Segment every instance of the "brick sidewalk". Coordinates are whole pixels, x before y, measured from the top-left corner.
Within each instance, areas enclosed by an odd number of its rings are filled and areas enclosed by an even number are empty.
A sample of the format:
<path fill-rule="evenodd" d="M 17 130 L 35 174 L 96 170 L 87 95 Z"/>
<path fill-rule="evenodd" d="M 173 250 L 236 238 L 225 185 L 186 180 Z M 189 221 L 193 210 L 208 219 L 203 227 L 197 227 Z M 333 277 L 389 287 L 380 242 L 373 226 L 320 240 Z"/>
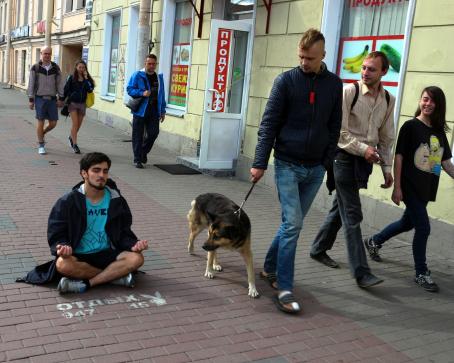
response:
<path fill-rule="evenodd" d="M 149 239 L 151 246 L 136 288 L 132 290 L 108 285 L 95 288 L 82 295 L 59 295 L 53 286 L 34 286 L 15 283 L 15 277 L 21 276 L 36 264 L 47 261 L 50 257 L 46 237 L 47 216 L 55 200 L 79 181 L 78 166 L 79 156 L 72 154 L 66 144 L 69 122 L 62 121 L 47 138 L 49 155 L 37 155 L 33 115 L 18 103 L 26 98 L 17 92 L 0 90 L 0 166 L 1 170 L 0 209 L 0 361 L 51 362 L 190 362 L 304 362 L 454 362 L 453 266 L 432 255 L 429 260 L 434 277 L 443 290 L 438 294 L 427 294 L 412 283 L 413 270 L 409 246 L 391 242 L 383 254 L 385 262 L 381 264 L 370 262 L 374 272 L 385 279 L 385 283 L 369 292 L 358 288 L 349 274 L 343 235 L 331 253 L 341 264 L 341 269 L 335 270 L 325 268 L 308 258 L 308 247 L 325 215 L 313 209 L 306 220 L 298 251 L 296 275 L 297 285 L 295 293 L 303 302 L 304 314 L 298 317 L 288 316 L 276 310 L 271 300 L 272 291 L 262 280 L 256 282 L 262 297 L 254 300 L 247 296 L 246 272 L 239 255 L 221 252 L 221 262 L 224 268 L 213 280 L 204 279 L 205 255 L 200 247 L 203 237 L 196 240 L 196 256 L 191 256 L 186 253 L 187 235 L 186 213 L 193 197 L 202 192 L 218 191 L 240 203 L 250 186 L 245 182 L 202 175 L 178 176 L 170 175 L 152 166 L 140 171 L 133 167 L 128 135 L 94 122 L 86 122 L 82 127 L 79 144 L 83 152 L 98 150 L 108 153 L 113 159 L 112 175 L 132 209 L 134 219 L 133 230 L 142 238 Z M 274 192 L 258 185 L 245 206 L 252 222 L 255 271 L 259 271 L 269 243 L 277 228 L 279 219 L 278 204 Z M 175 156 L 157 148 L 151 154 L 151 163 L 174 162 Z"/>

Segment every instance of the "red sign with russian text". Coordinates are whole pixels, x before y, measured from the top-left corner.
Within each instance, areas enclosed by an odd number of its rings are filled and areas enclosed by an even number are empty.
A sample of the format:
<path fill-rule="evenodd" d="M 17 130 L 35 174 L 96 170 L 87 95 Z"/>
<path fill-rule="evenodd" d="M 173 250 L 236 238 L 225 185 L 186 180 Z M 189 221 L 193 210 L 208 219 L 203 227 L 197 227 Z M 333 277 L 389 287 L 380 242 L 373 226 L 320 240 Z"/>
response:
<path fill-rule="evenodd" d="M 228 71 L 230 52 L 232 30 L 219 28 L 218 32 L 218 36 L 216 54 L 216 59 L 214 77 L 213 88 L 218 91 L 214 93 L 212 102 L 213 108 L 216 112 L 224 112 L 225 108 L 226 94 Z"/>
<path fill-rule="evenodd" d="M 179 106 L 184 107 L 186 103 L 187 86 L 188 76 L 188 65 L 173 65 L 172 68 L 170 87 L 169 103 L 171 103 Z"/>
<path fill-rule="evenodd" d="M 404 2 L 409 0 L 349 0 L 349 7 L 353 7 L 364 6 L 364 7 L 373 6 L 394 5 L 393 4 Z"/>

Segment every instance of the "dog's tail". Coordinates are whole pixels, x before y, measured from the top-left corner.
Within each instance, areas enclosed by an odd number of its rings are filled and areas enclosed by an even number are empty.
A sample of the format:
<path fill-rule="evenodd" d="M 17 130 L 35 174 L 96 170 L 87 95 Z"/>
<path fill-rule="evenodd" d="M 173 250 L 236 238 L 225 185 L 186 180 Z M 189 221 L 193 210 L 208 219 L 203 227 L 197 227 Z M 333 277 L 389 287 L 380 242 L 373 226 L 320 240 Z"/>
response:
<path fill-rule="evenodd" d="M 192 219 L 192 214 L 194 213 L 196 202 L 196 200 L 193 200 L 191 203 L 191 208 L 188 213 L 187 216 L 188 221 L 191 221 Z"/>

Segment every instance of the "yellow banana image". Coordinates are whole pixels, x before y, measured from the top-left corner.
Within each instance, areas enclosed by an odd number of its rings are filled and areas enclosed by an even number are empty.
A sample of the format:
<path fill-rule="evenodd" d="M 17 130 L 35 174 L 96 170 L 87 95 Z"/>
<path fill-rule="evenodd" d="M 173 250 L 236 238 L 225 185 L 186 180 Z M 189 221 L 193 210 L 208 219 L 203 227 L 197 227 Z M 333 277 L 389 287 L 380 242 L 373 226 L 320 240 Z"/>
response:
<path fill-rule="evenodd" d="M 353 63 L 357 63 L 360 59 L 362 63 L 362 59 L 368 54 L 369 46 L 370 45 L 366 45 L 363 51 L 357 55 L 352 57 L 346 58 L 343 59 L 343 62 L 347 65 Z"/>

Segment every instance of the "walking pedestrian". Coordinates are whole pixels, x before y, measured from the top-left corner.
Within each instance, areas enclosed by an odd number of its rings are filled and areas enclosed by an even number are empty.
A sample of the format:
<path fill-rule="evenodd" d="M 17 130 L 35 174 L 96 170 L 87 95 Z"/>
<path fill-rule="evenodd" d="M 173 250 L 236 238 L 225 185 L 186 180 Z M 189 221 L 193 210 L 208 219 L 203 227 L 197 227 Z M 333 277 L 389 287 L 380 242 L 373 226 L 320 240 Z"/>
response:
<path fill-rule="evenodd" d="M 32 66 L 30 70 L 28 88 L 27 94 L 29 98 L 29 108 L 36 111 L 37 126 L 38 152 L 41 156 L 46 154 L 45 143 L 45 134 L 52 130 L 56 126 L 58 119 L 58 107 L 63 107 L 64 94 L 60 68 L 56 63 L 51 61 L 52 53 L 52 48 L 48 46 L 41 49 L 41 60 Z M 48 120 L 48 125 L 44 128 L 45 120 Z"/>
<path fill-rule="evenodd" d="M 69 144 L 75 154 L 80 154 L 80 150 L 78 144 L 78 131 L 79 131 L 86 113 L 86 104 L 87 94 L 93 92 L 95 84 L 87 69 L 86 63 L 82 60 L 78 60 L 73 71 L 73 74 L 68 77 L 64 87 L 64 96 L 68 105 L 68 111 L 69 111 L 72 123 L 70 134 L 68 138 Z"/>
<path fill-rule="evenodd" d="M 347 250 L 351 271 L 359 287 L 366 288 L 379 284 L 384 281 L 371 273 L 363 244 L 360 224 L 363 218 L 359 190 L 367 187 L 368 179 L 372 171 L 373 163 L 381 164 L 385 182 L 381 187 L 386 188 L 392 187 L 393 179 L 391 174 L 392 162 L 392 148 L 395 136 L 393 114 L 395 98 L 383 89 L 381 78 L 388 72 L 389 62 L 385 54 L 376 50 L 368 54 L 362 63 L 361 81 L 345 86 L 343 93 L 343 108 L 342 125 L 338 147 L 333 166 L 333 174 L 336 193 L 331 210 L 313 242 L 310 255 L 314 259 L 321 263 L 333 268 L 338 267 L 337 263 L 329 257 L 326 251 L 332 248 L 339 230 L 343 225 L 347 246 Z"/>
<path fill-rule="evenodd" d="M 449 129 L 446 122 L 446 100 L 444 92 L 438 87 L 430 86 L 423 89 L 416 113 L 414 118 L 404 123 L 399 131 L 394 162 L 394 189 L 392 195 L 392 201 L 399 206 L 402 200 L 406 207 L 401 219 L 389 225 L 373 236 L 364 240 L 365 247 L 374 261 L 381 262 L 379 250 L 386 241 L 401 233 L 415 229 L 412 246 L 416 274 L 414 282 L 430 293 L 439 291 L 438 285 L 432 279 L 426 263 L 426 250 L 428 238 L 430 234 L 430 223 L 427 211 L 427 205 L 429 201 L 435 201 L 442 167 L 454 179 L 454 165 L 450 160 L 452 156 L 446 133 Z"/>
<path fill-rule="evenodd" d="M 259 129 L 254 161 L 250 172 L 252 181 L 257 182 L 264 175 L 272 148 L 274 147 L 275 181 L 280 200 L 282 221 L 265 258 L 264 269 L 261 274 L 278 293 L 274 298 L 277 307 L 284 312 L 297 313 L 301 311 L 301 307 L 293 295 L 294 273 L 294 264 L 297 241 L 303 225 L 303 221 L 323 180 L 326 166 L 332 163 L 341 125 L 342 113 L 342 82 L 336 75 L 328 71 L 323 59 L 325 55 L 325 40 L 323 34 L 314 29 L 310 29 L 303 34 L 298 50 L 301 65 L 279 75 L 275 81 L 269 97 Z"/>
<path fill-rule="evenodd" d="M 155 141 L 158 136 L 160 123 L 165 120 L 166 107 L 163 74 L 156 74 L 157 58 L 154 54 L 148 54 L 145 60 L 145 67 L 141 70 L 135 72 L 131 77 L 128 83 L 127 90 L 128 95 L 134 98 L 142 98 L 139 108 L 135 111 L 131 110 L 133 115 L 132 128 L 132 143 L 134 158 L 134 163 L 136 168 L 143 169 L 147 161 L 147 155 L 151 150 Z M 146 131 L 146 137 L 143 136 Z"/>

